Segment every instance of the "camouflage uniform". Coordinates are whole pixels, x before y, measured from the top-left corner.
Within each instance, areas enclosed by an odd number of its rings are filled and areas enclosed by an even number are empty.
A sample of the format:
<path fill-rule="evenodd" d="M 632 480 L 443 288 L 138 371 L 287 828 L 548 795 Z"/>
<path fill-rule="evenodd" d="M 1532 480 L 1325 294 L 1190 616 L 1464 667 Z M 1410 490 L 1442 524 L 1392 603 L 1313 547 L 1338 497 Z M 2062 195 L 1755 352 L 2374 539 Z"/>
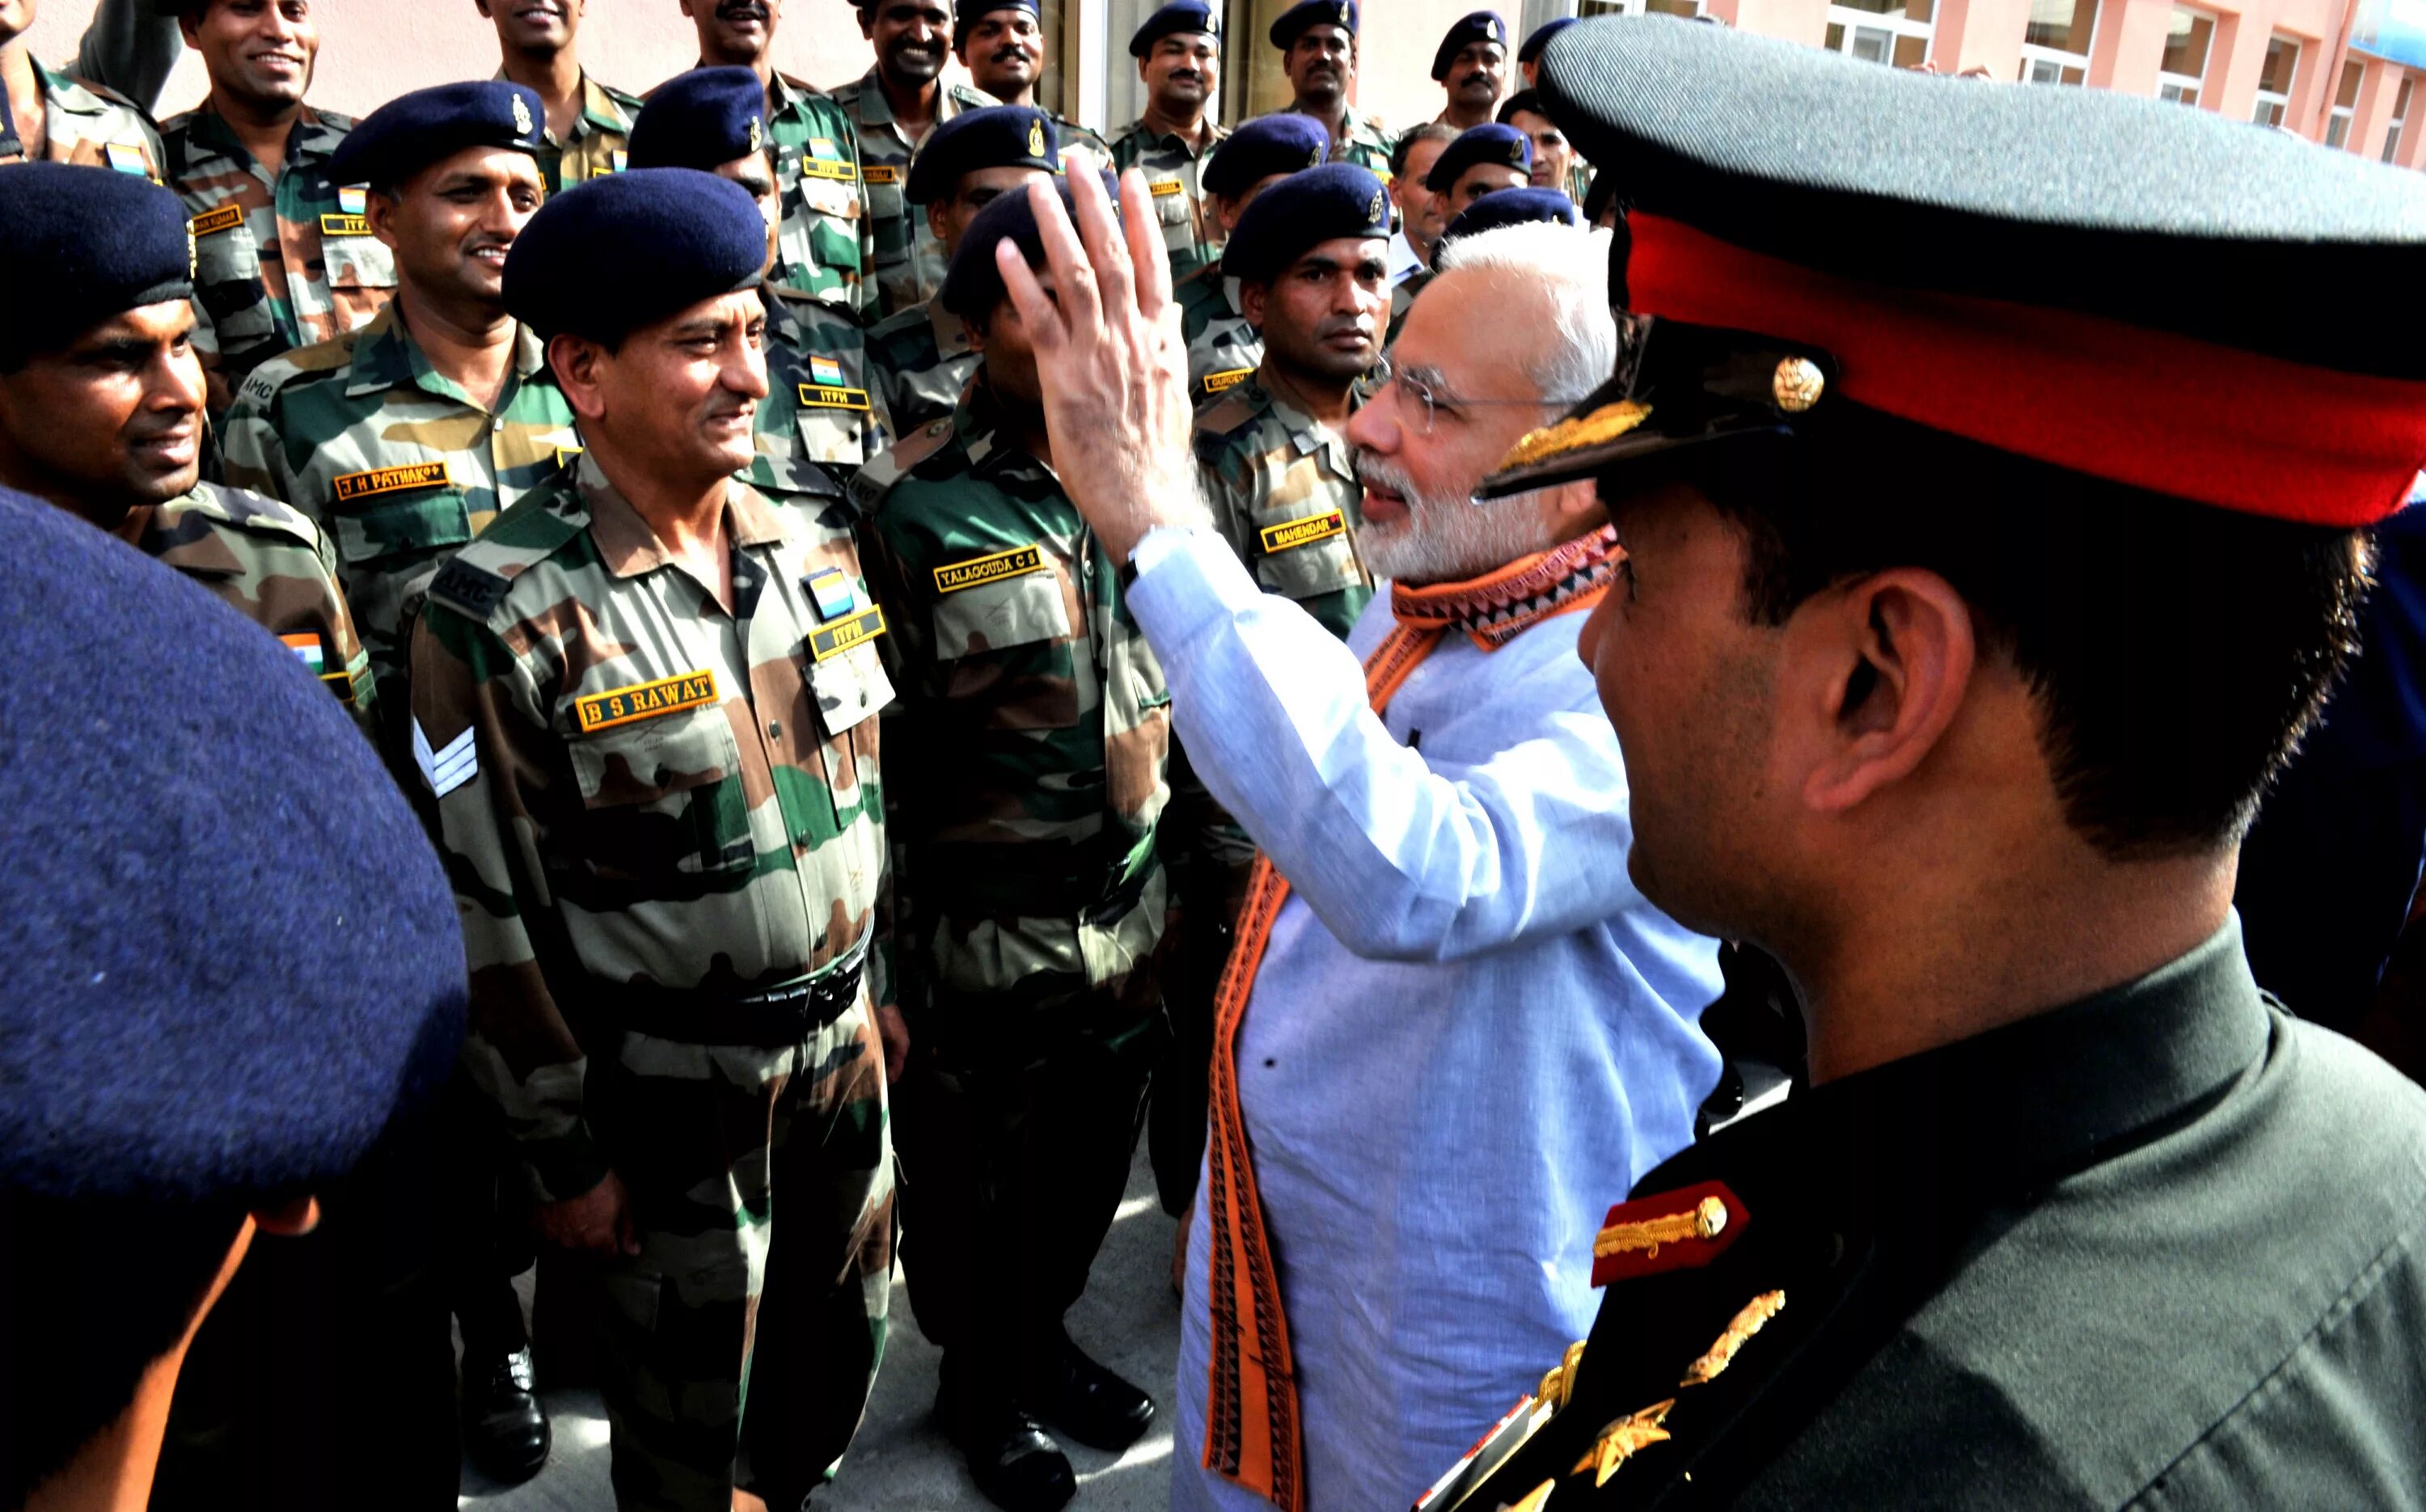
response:
<path fill-rule="evenodd" d="M 1387 185 L 1392 180 L 1391 161 L 1394 144 L 1392 137 L 1377 117 L 1361 117 L 1350 108 L 1345 115 L 1345 131 L 1333 143 L 1328 162 L 1353 162 L 1374 173 Z"/>
<path fill-rule="evenodd" d="M 780 72 L 772 84 L 767 126 L 784 213 L 779 234 L 780 275 L 784 283 L 828 303 L 861 312 L 874 307 L 875 295 L 868 277 L 878 259 L 877 226 L 870 214 L 870 190 L 863 180 L 864 148 L 849 116 L 834 97 Z"/>
<path fill-rule="evenodd" d="M 284 161 L 274 176 L 254 159 L 207 101 L 202 108 L 170 119 L 161 129 L 170 185 L 183 201 L 196 241 L 196 341 L 209 379 L 211 413 L 223 416 L 238 385 L 264 361 L 288 349 L 330 339 L 366 323 L 392 297 L 396 281 L 392 251 L 369 232 L 362 185 L 345 189 L 330 181 L 325 163 L 354 125 L 352 118 L 305 107 L 289 135 Z"/>
<path fill-rule="evenodd" d="M 922 208 L 909 205 L 902 197 L 914 147 L 894 118 L 875 68 L 864 76 L 835 88 L 830 97 L 849 119 L 859 145 L 872 246 L 872 265 L 879 295 L 872 307 L 888 316 L 926 302 L 940 287 L 947 265 L 940 240 L 934 235 Z M 997 105 L 993 98 L 964 85 L 939 83 L 935 125 L 965 110 Z"/>
<path fill-rule="evenodd" d="M 1057 113 L 1046 111 L 1046 115 L 1054 124 L 1059 146 L 1059 154 L 1065 166 L 1074 155 L 1092 158 L 1093 166 L 1100 169 L 1111 167 L 1114 161 L 1111 149 L 1103 137 L 1090 129 Z"/>
<path fill-rule="evenodd" d="M 312 673 L 334 693 L 368 732 L 375 696 L 368 660 L 334 576 L 334 558 L 328 539 L 297 510 L 254 493 L 204 482 L 177 499 L 131 510 L 114 533 L 139 551 L 194 580 L 247 618 L 279 637 Z"/>
<path fill-rule="evenodd" d="M 537 155 L 542 182 L 551 194 L 573 187 L 590 179 L 624 169 L 629 133 L 643 104 L 639 98 L 594 80 L 584 72 L 581 79 L 582 107 L 566 140 L 559 142 L 551 130 L 545 134 L 550 148 Z M 503 81 L 507 76 L 502 70 L 493 77 Z"/>
<path fill-rule="evenodd" d="M 870 571 L 897 619 L 891 646 L 904 700 L 887 737 L 904 929 L 902 1004 L 913 1023 L 912 1067 L 899 1093 L 907 1231 L 918 1246 L 914 1303 L 923 1332 L 946 1350 L 946 1371 L 980 1394 L 1018 1391 L 1022 1372 L 1047 1359 L 1123 1194 L 1146 1078 L 1166 1039 L 1152 958 L 1163 931 L 1167 891 L 1156 853 L 1156 824 L 1168 795 L 1169 695 L 1160 668 L 1122 601 L 1116 568 L 1047 469 L 1010 439 L 981 380 L 951 417 L 915 433 L 860 473 L 853 493 L 870 516 Z"/>
<path fill-rule="evenodd" d="M 1178 282 L 1173 293 L 1181 311 L 1183 335 L 1188 345 L 1190 401 L 1200 407 L 1248 379 L 1263 361 L 1262 338 L 1239 312 L 1237 281 L 1225 276 L 1218 258 Z"/>
<path fill-rule="evenodd" d="M 846 478 L 889 444 L 890 420 L 871 373 L 864 335 L 854 316 L 798 291 L 768 284 L 761 290 L 768 318 L 766 357 L 770 393 L 758 406 L 756 426 L 759 448 L 763 457 L 816 462 Z M 770 475 L 757 475 L 757 480 L 770 485 L 779 481 Z"/>
<path fill-rule="evenodd" d="M 33 62 L 33 69 L 41 87 L 45 113 L 46 160 L 117 169 L 165 183 L 165 156 L 159 136 L 142 110 L 125 97 L 101 87 L 81 82 Z M 17 126 L 0 126 L 0 165 L 23 161 L 28 156 Z"/>
<path fill-rule="evenodd" d="M 1117 171 L 1137 166 L 1145 175 L 1161 225 L 1173 280 L 1183 278 L 1220 256 L 1222 237 L 1211 207 L 1201 192 L 1199 176 L 1204 159 L 1230 134 L 1222 127 L 1212 125 L 1203 149 L 1194 148 L 1176 134 L 1155 135 L 1140 119 L 1116 136 L 1109 150 Z"/>
<path fill-rule="evenodd" d="M 1580 208 L 1589 199 L 1593 183 L 1594 171 L 1592 165 L 1579 158 L 1571 166 L 1564 187 L 1570 199 Z"/>
<path fill-rule="evenodd" d="M 980 360 L 971 346 L 966 324 L 932 299 L 882 320 L 866 337 L 868 362 L 897 434 L 907 436 L 934 421 L 948 417 L 958 405 Z"/>
<path fill-rule="evenodd" d="M 408 773 L 405 678 L 411 618 L 433 573 L 498 513 L 555 472 L 562 451 L 578 446 L 572 410 L 544 372 L 540 342 L 529 331 L 518 332 L 512 378 L 493 413 L 435 372 L 392 304 L 361 330 L 271 359 L 241 387 L 222 438 L 227 480 L 282 500 L 312 519 L 335 543 L 341 581 L 369 652 L 380 693 L 384 747 L 394 768 Z"/>
<path fill-rule="evenodd" d="M 849 1445 L 882 1350 L 892 1256 L 891 1164 L 882 1057 L 860 969 L 878 913 L 885 860 L 876 716 L 892 693 L 868 635 L 880 633 L 839 489 L 811 468 L 790 475 L 801 492 L 770 497 L 736 480 L 727 493 L 735 610 L 728 614 L 585 456 L 508 511 L 433 582 L 412 643 L 412 725 L 463 918 L 473 1001 L 464 1065 L 503 1113 L 542 1201 L 582 1196 L 612 1170 L 625 1186 L 640 1254 L 602 1261 L 613 1480 L 620 1508 L 727 1509 L 737 1466 L 771 1505 L 797 1506 Z"/>

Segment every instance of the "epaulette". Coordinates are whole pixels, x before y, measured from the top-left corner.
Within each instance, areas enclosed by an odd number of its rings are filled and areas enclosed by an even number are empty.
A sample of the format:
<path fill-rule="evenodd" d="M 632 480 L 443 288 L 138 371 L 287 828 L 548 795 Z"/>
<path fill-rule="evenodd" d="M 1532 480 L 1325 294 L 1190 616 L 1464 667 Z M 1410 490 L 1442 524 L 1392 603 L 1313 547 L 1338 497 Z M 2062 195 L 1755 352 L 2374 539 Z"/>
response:
<path fill-rule="evenodd" d="M 953 432 L 953 418 L 946 415 L 903 438 L 883 453 L 862 466 L 852 480 L 850 493 L 853 501 L 865 514 L 873 515 L 880 510 L 890 491 L 904 477 L 949 446 Z"/>
<path fill-rule="evenodd" d="M 1259 414 L 1264 408 L 1245 388 L 1243 382 L 1206 403 L 1196 412 L 1195 425 L 1200 442 L 1227 437 Z"/>
<path fill-rule="evenodd" d="M 429 587 L 429 594 L 477 622 L 488 622 L 507 595 L 514 579 L 580 536 L 590 518 L 577 489 L 568 483 L 562 487 L 540 487 L 503 511 L 475 539 L 443 567 Z M 576 508 L 557 508 L 569 488 Z"/>
<path fill-rule="evenodd" d="M 598 86 L 611 100 L 629 113 L 636 114 L 645 104 L 643 97 L 593 79 Z"/>
<path fill-rule="evenodd" d="M 133 99 L 105 85 L 76 75 L 62 75 L 71 83 L 93 95 L 105 103 L 132 111 L 149 122 L 149 113 Z"/>
<path fill-rule="evenodd" d="M 305 516 L 286 504 L 248 490 L 203 480 L 189 495 L 198 512 L 203 513 L 240 532 L 294 539 L 316 551 L 321 538 L 320 530 Z"/>
<path fill-rule="evenodd" d="M 318 124 L 324 128 L 343 133 L 350 132 L 359 124 L 359 118 L 315 106 L 315 111 L 318 119 Z"/>

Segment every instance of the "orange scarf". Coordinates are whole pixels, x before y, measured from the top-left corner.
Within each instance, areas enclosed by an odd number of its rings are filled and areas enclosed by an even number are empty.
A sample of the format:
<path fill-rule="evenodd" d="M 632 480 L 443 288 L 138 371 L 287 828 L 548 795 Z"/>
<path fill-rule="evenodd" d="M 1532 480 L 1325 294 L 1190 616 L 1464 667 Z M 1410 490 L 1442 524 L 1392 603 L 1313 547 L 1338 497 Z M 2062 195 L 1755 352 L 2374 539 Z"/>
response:
<path fill-rule="evenodd" d="M 1271 1247 L 1257 1191 L 1237 1080 L 1237 1042 L 1271 931 L 1291 889 L 1265 854 L 1258 853 L 1237 925 L 1237 939 L 1217 994 L 1205 1189 L 1210 1243 L 1211 1360 L 1203 1465 L 1290 1512 L 1303 1512 L 1302 1433 L 1290 1347 Z M 1606 592 L 1623 554 L 1607 527 L 1466 583 L 1392 587 L 1393 628 L 1364 664 L 1370 708 L 1379 714 L 1450 628 L 1462 630 L 1485 652 L 1503 647 L 1534 623 L 1595 605 Z"/>

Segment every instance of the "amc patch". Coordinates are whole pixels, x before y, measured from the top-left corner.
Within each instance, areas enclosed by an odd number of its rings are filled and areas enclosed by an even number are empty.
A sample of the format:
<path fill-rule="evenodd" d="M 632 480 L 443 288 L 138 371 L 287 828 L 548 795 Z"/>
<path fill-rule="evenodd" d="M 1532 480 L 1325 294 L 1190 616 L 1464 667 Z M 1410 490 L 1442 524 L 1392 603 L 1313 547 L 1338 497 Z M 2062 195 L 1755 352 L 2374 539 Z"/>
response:
<path fill-rule="evenodd" d="M 969 560 L 934 568 L 933 574 L 937 591 L 948 594 L 1041 570 L 1044 566 L 1041 544 L 1030 544 Z"/>
<path fill-rule="evenodd" d="M 1281 523 L 1262 528 L 1260 534 L 1264 551 L 1270 554 L 1304 546 L 1341 535 L 1346 529 L 1343 512 L 1334 509 L 1316 516 Z"/>
<path fill-rule="evenodd" d="M 338 475 L 332 480 L 336 500 L 341 504 L 384 494 L 450 485 L 451 477 L 446 461 L 439 459 L 424 462 Z"/>
<path fill-rule="evenodd" d="M 232 201 L 190 219 L 189 228 L 192 234 L 199 237 L 232 229 L 243 224 L 246 217 L 244 207 Z"/>
<path fill-rule="evenodd" d="M 864 612 L 814 632 L 807 639 L 814 660 L 820 662 L 840 654 L 886 632 L 881 606 L 872 606 Z"/>
<path fill-rule="evenodd" d="M 702 669 L 579 699 L 574 706 L 578 727 L 585 733 L 713 704 L 720 700 L 713 670 Z"/>
<path fill-rule="evenodd" d="M 1239 368 L 1207 374 L 1203 381 L 1203 388 L 1207 394 L 1220 394 L 1233 388 L 1253 375 L 1254 368 Z"/>

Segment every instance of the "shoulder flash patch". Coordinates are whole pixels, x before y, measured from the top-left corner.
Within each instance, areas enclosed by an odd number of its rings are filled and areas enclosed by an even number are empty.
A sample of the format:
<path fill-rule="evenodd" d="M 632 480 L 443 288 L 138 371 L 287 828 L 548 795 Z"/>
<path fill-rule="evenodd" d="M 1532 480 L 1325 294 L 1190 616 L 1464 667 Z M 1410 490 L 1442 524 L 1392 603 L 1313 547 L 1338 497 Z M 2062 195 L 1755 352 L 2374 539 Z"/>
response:
<path fill-rule="evenodd" d="M 1593 1284 L 1598 1288 L 1613 1281 L 1708 1265 L 1740 1238 L 1752 1216 L 1741 1201 L 1721 1182 L 1708 1182 L 1674 1191 L 1639 1198 L 1611 1207 L 1593 1243 Z"/>
<path fill-rule="evenodd" d="M 484 620 L 510 588 L 510 580 L 473 564 L 460 555 L 448 561 L 432 581 L 429 592 L 431 598 L 441 600 L 478 620 Z"/>

